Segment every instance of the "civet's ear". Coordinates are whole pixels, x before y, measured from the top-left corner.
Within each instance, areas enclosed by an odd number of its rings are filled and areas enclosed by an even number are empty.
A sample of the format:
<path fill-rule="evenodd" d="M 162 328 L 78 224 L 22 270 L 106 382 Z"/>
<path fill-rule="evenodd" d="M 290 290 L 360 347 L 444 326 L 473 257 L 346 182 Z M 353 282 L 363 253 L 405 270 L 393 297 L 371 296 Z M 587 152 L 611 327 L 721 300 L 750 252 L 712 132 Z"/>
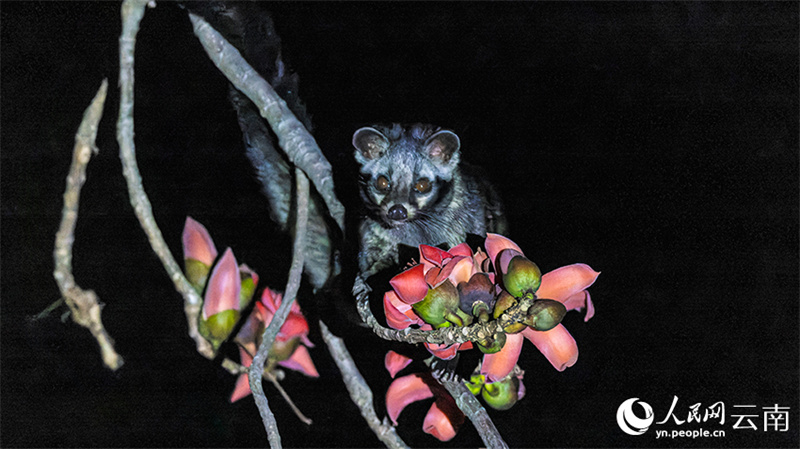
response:
<path fill-rule="evenodd" d="M 369 127 L 364 127 L 357 130 L 353 135 L 352 144 L 356 148 L 355 157 L 359 164 L 363 164 L 368 161 L 373 160 L 383 155 L 387 150 L 389 146 L 389 142 L 388 138 L 375 128 Z"/>
<path fill-rule="evenodd" d="M 445 165 L 458 164 L 458 152 L 460 148 L 460 139 L 453 131 L 443 130 L 437 132 L 428 138 L 424 145 L 425 150 L 431 159 L 440 164 Z"/>

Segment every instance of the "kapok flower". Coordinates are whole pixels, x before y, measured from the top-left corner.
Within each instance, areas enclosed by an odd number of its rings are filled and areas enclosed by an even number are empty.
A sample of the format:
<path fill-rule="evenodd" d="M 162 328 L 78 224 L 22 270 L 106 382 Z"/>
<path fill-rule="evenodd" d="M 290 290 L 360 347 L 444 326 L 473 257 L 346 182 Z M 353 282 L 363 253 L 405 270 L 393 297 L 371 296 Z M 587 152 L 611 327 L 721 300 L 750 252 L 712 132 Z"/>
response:
<path fill-rule="evenodd" d="M 267 369 L 271 369 L 275 364 L 300 372 L 310 377 L 320 377 L 307 348 L 315 346 L 308 338 L 309 326 L 296 301 L 292 306 L 286 320 L 280 329 L 269 354 Z M 242 366 L 249 367 L 258 348 L 265 328 L 270 323 L 282 300 L 282 294 L 273 291 L 266 287 L 260 301 L 256 303 L 252 313 L 240 330 L 236 338 L 239 347 Z M 247 374 L 241 374 L 238 379 L 233 393 L 230 400 L 234 402 L 250 394 L 249 381 Z"/>
<path fill-rule="evenodd" d="M 433 397 L 435 400 L 426 414 L 423 424 L 423 431 L 442 441 L 449 441 L 455 436 L 460 425 L 464 422 L 465 416 L 458 408 L 453 399 L 442 386 L 431 377 L 429 373 L 423 374 L 419 373 L 404 376 L 394 380 L 387 391 L 386 396 L 387 413 L 393 424 L 397 426 L 397 419 L 404 408 L 411 403 Z"/>

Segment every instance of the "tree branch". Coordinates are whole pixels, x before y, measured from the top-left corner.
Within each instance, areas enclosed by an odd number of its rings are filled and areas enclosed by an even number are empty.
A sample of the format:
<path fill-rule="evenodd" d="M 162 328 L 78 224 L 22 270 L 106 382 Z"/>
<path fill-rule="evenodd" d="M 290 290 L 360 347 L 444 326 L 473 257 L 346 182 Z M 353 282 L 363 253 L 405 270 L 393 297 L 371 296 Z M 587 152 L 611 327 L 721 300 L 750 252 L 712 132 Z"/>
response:
<path fill-rule="evenodd" d="M 373 394 L 360 373 L 342 340 L 331 333 L 325 324 L 320 320 L 319 322 L 323 338 L 337 366 L 342 374 L 342 378 L 353 402 L 357 405 L 368 425 L 382 442 L 389 448 L 397 449 L 408 447 L 397 434 L 395 429 L 386 418 L 382 421 L 377 417 L 373 405 Z"/>
<path fill-rule="evenodd" d="M 246 95 L 258 107 L 261 114 L 269 123 L 272 129 L 278 137 L 279 143 L 291 162 L 306 173 L 323 199 L 330 215 L 336 222 L 341 230 L 344 230 L 344 208 L 335 195 L 333 188 L 332 168 L 309 132 L 290 110 L 285 102 L 263 78 L 246 62 L 237 49 L 227 42 L 218 32 L 199 16 L 189 13 L 195 33 L 212 61 L 236 88 Z"/>
<path fill-rule="evenodd" d="M 123 360 L 114 349 L 114 343 L 101 322 L 101 305 L 94 291 L 81 289 L 75 282 L 72 272 L 72 248 L 74 240 L 74 232 L 78 216 L 80 191 L 86 179 L 86 168 L 92 154 L 98 152 L 95 142 L 99 123 L 102 116 L 104 104 L 106 98 L 108 82 L 104 80 L 90 105 L 85 111 L 76 135 L 72 161 L 69 173 L 66 179 L 66 189 L 63 197 L 62 220 L 55 239 L 54 256 L 55 267 L 53 274 L 62 295 L 71 312 L 73 321 L 89 330 L 98 342 L 104 364 L 114 371 L 123 365 Z"/>
<path fill-rule="evenodd" d="M 508 309 L 498 318 L 484 323 L 475 323 L 469 326 L 453 326 L 427 331 L 416 329 L 407 328 L 400 330 L 387 328 L 378 323 L 370 308 L 368 293 L 361 293 L 356 299 L 356 305 L 363 322 L 372 329 L 375 334 L 386 340 L 399 341 L 413 344 L 422 343 L 443 344 L 447 345 L 472 341 L 480 341 L 502 331 L 509 325 L 522 322 L 526 318 L 526 313 L 536 297 L 521 299 L 519 303 Z"/>
<path fill-rule="evenodd" d="M 184 310 L 187 320 L 190 337 L 194 339 L 199 353 L 212 360 L 215 355 L 211 344 L 200 335 L 198 328 L 198 319 L 202 305 L 202 300 L 184 276 L 179 266 L 173 257 L 154 219 L 151 205 L 143 187 L 135 156 L 133 112 L 134 100 L 133 92 L 134 78 L 134 51 L 136 36 L 148 0 L 125 0 L 122 5 L 122 33 L 119 40 L 120 48 L 120 72 L 119 76 L 120 96 L 120 106 L 117 127 L 117 139 L 119 143 L 123 171 L 128 187 L 130 202 L 140 223 L 148 238 L 152 247 L 174 284 L 176 289 L 184 297 Z"/>
<path fill-rule="evenodd" d="M 262 417 L 263 422 L 272 448 L 276 449 L 281 447 L 280 437 L 274 416 L 268 406 L 268 402 L 262 388 L 262 375 L 268 354 L 282 325 L 285 321 L 295 300 L 300 284 L 304 262 L 305 238 L 308 219 L 309 193 L 309 184 L 308 180 L 300 169 L 295 169 L 295 173 L 297 188 L 297 218 L 292 260 L 289 277 L 282 301 L 271 321 L 264 331 L 261 343 L 256 354 L 253 359 L 248 376 L 251 390 Z"/>

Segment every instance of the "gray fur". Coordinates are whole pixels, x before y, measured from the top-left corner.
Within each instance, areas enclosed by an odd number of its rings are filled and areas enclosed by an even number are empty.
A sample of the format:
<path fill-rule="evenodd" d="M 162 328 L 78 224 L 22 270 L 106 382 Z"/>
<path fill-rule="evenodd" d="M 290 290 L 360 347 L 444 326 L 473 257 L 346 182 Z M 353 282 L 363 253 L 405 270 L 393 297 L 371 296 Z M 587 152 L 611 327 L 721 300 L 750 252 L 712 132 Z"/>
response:
<path fill-rule="evenodd" d="M 476 169 L 460 162 L 460 141 L 455 133 L 434 126 L 417 124 L 408 126 L 393 124 L 388 126 L 375 126 L 359 129 L 354 135 L 355 157 L 360 166 L 360 172 L 363 178 L 361 193 L 367 212 L 360 225 L 359 271 L 362 280 L 398 262 L 398 243 L 416 247 L 421 244 L 453 246 L 464 241 L 467 233 L 484 235 L 488 232 L 505 232 L 505 219 L 499 199 L 493 188 Z M 408 214 L 404 220 L 392 219 L 389 210 L 401 204 Z M 426 193 L 415 190 L 415 185 L 421 177 L 430 181 L 430 191 Z M 380 176 L 386 178 L 390 187 L 384 190 L 379 189 L 377 180 Z"/>

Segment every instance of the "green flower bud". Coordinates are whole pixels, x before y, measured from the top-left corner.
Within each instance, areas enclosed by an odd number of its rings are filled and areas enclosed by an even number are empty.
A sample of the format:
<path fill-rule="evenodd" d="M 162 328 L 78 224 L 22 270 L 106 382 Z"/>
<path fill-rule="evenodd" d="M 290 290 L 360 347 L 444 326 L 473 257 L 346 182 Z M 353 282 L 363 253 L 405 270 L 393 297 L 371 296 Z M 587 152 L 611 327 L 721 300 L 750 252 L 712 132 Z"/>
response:
<path fill-rule="evenodd" d="M 185 268 L 185 272 L 187 279 L 197 292 L 198 294 L 202 294 L 204 288 L 211 270 L 211 267 L 197 260 L 190 258 L 184 259 Z"/>
<path fill-rule="evenodd" d="M 537 265 L 525 257 L 520 255 L 512 258 L 502 276 L 503 285 L 508 292 L 516 298 L 521 298 L 527 295 L 533 295 L 539 288 L 541 281 L 541 272 Z"/>
<path fill-rule="evenodd" d="M 457 290 L 449 280 L 446 280 L 436 288 L 430 288 L 423 300 L 412 305 L 413 310 L 427 323 L 436 328 L 449 326 L 450 324 L 447 318 L 452 318 L 458 308 L 458 303 L 459 299 Z"/>
<path fill-rule="evenodd" d="M 495 409 L 500 410 L 509 410 L 519 399 L 518 395 L 520 382 L 518 378 L 514 376 L 508 376 L 502 380 L 489 384 L 484 384 L 481 394 L 486 404 Z"/>
<path fill-rule="evenodd" d="M 565 306 L 561 302 L 549 299 L 537 299 L 529 309 L 528 314 L 523 322 L 528 326 L 537 331 L 546 331 L 550 330 L 556 326 L 561 322 L 567 311 Z"/>
<path fill-rule="evenodd" d="M 514 306 L 519 302 L 512 295 L 503 289 L 498 297 L 493 312 L 493 318 L 496 319 L 500 317 L 507 309 Z M 506 333 L 510 333 L 512 334 L 520 332 L 527 327 L 524 323 L 514 323 L 507 326 L 503 329 Z"/>

